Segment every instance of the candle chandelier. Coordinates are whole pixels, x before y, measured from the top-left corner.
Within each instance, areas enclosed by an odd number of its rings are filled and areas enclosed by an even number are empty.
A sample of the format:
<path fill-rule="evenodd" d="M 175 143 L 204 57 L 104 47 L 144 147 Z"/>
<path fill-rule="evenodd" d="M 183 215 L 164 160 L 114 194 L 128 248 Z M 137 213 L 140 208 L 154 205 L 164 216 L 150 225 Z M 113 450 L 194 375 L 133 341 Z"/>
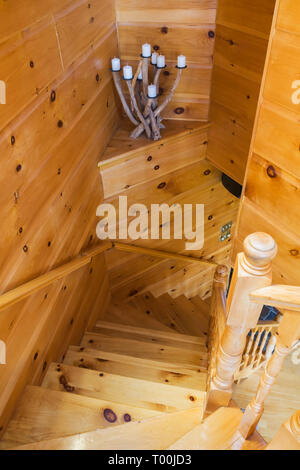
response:
<path fill-rule="evenodd" d="M 164 128 L 162 113 L 171 100 L 180 81 L 183 69 L 187 68 L 185 56 L 179 55 L 177 59 L 177 75 L 174 84 L 160 104 L 158 100 L 159 81 L 162 70 L 166 68 L 165 56 L 159 55 L 155 52 L 151 53 L 151 47 L 149 43 L 142 46 L 142 54 L 135 75 L 133 75 L 133 71 L 131 66 L 127 65 L 123 67 L 123 76 L 120 75 L 121 69 L 121 63 L 119 58 L 112 58 L 112 70 L 115 85 L 126 114 L 132 123 L 136 126 L 130 137 L 136 139 L 145 132 L 148 138 L 156 141 L 161 138 L 160 130 Z M 126 82 L 128 88 L 130 100 L 130 104 L 127 103 L 123 90 L 121 78 Z M 150 74 L 154 83 L 149 83 Z M 150 65 L 153 70 L 148 70 Z"/>

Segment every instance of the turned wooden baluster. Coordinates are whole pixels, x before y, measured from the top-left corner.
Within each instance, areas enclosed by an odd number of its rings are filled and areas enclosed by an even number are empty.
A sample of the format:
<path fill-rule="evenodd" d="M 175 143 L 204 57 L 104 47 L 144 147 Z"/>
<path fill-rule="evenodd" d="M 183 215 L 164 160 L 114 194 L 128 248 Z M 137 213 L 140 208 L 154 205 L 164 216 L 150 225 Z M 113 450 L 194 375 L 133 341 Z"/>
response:
<path fill-rule="evenodd" d="M 282 306 L 284 303 L 281 299 L 280 293 L 291 288 L 288 286 L 271 286 L 268 288 L 260 289 L 254 292 L 250 297 L 253 301 L 275 306 L 277 308 L 281 308 L 281 313 L 283 317 L 278 328 L 277 335 L 277 343 L 273 354 L 268 361 L 264 372 L 261 378 L 256 394 L 246 409 L 235 437 L 235 442 L 232 448 L 236 450 L 241 448 L 244 442 L 255 430 L 263 412 L 264 406 L 264 402 L 282 367 L 283 362 L 286 356 L 291 350 L 300 337 L 300 287 L 292 287 L 296 294 L 293 300 L 285 303 L 288 308 Z"/>
<path fill-rule="evenodd" d="M 284 423 L 283 423 L 278 432 L 272 440 L 265 450 L 300 450 L 300 410 L 298 410 Z"/>
<path fill-rule="evenodd" d="M 271 284 L 272 277 L 271 270 L 271 261 L 275 256 L 277 252 L 277 247 L 275 242 L 271 236 L 261 232 L 249 235 L 244 242 L 244 252 L 238 254 L 235 265 L 234 271 L 227 302 L 226 311 L 227 315 L 226 326 L 218 352 L 215 376 L 212 378 L 208 400 L 208 405 L 213 409 L 222 406 L 227 406 L 231 397 L 235 371 L 238 370 L 245 347 L 247 335 L 250 329 L 256 326 L 262 308 L 250 301 L 249 294 L 254 290 Z"/>
<path fill-rule="evenodd" d="M 216 268 L 214 276 L 212 292 L 210 313 L 209 336 L 209 342 L 208 347 L 210 359 L 209 362 L 209 371 L 208 376 L 209 384 L 210 386 L 210 379 L 215 372 L 216 358 L 219 345 L 222 336 L 225 328 L 226 291 L 228 278 L 228 269 L 225 265 L 221 265 Z"/>

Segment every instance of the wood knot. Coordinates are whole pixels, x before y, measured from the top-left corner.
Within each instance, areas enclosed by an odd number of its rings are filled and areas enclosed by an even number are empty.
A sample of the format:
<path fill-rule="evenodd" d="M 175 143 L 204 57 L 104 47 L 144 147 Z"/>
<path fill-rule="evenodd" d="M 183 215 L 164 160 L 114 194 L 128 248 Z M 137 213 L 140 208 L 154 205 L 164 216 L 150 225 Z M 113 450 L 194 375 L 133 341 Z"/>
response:
<path fill-rule="evenodd" d="M 127 413 L 125 413 L 123 417 L 125 422 L 130 422 L 131 420 L 131 415 Z"/>
<path fill-rule="evenodd" d="M 266 172 L 267 170 L 267 175 L 271 178 L 275 178 L 277 175 L 275 168 L 271 165 L 269 167 L 268 165 Z"/>
<path fill-rule="evenodd" d="M 13 134 L 11 137 L 11 145 L 14 145 L 15 143 L 15 137 Z"/>
<path fill-rule="evenodd" d="M 163 189 L 166 185 L 166 183 L 165 182 L 161 182 L 157 187 L 159 189 Z"/>
<path fill-rule="evenodd" d="M 156 52 L 157 51 L 160 49 L 160 46 L 156 45 L 154 45 L 153 48 Z"/>
<path fill-rule="evenodd" d="M 169 76 L 170 74 L 170 72 L 166 70 L 162 73 L 166 76 Z"/>
<path fill-rule="evenodd" d="M 135 295 L 139 292 L 138 291 L 134 289 L 135 290 L 130 291 L 129 295 L 130 297 Z"/>
<path fill-rule="evenodd" d="M 113 410 L 106 408 L 103 412 L 104 417 L 108 422 L 112 423 L 116 422 L 117 418 L 117 416 L 113 411 Z"/>
<path fill-rule="evenodd" d="M 179 115 L 184 113 L 184 108 L 182 107 L 177 107 L 174 111 L 175 114 Z"/>
<path fill-rule="evenodd" d="M 61 375 L 59 379 L 59 382 L 67 392 L 74 392 L 75 388 L 74 386 L 69 385 L 67 380 L 65 376 L 63 375 Z"/>
<path fill-rule="evenodd" d="M 210 171 L 212 170 L 208 169 L 204 171 L 204 175 L 206 175 L 206 176 L 210 174 L 212 172 Z"/>
<path fill-rule="evenodd" d="M 169 27 L 165 26 L 161 28 L 161 33 L 166 34 L 168 33 L 168 28 Z"/>
<path fill-rule="evenodd" d="M 54 90 L 52 90 L 50 96 L 50 101 L 53 102 L 56 100 L 56 91 Z"/>
<path fill-rule="evenodd" d="M 211 30 L 208 32 L 209 39 L 210 38 L 214 38 L 215 36 L 215 32 Z"/>
<path fill-rule="evenodd" d="M 297 249 L 291 249 L 290 252 L 291 256 L 298 256 L 299 254 L 299 250 Z"/>

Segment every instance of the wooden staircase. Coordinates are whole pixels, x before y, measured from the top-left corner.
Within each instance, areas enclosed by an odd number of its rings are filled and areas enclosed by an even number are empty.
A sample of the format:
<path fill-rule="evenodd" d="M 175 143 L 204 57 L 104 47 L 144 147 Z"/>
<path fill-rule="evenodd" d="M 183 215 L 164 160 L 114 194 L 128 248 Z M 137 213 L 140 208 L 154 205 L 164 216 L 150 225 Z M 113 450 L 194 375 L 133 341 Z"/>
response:
<path fill-rule="evenodd" d="M 24 391 L 0 443 L 0 449 L 131 450 L 141 449 L 158 450 L 227 450 L 300 449 L 300 410 L 282 425 L 272 442 L 268 445 L 257 430 L 265 399 L 281 368 L 284 357 L 292 350 L 300 336 L 300 287 L 271 285 L 271 261 L 277 250 L 274 240 L 265 233 L 257 233 L 247 237 L 244 244 L 245 252 L 238 255 L 227 301 L 225 293 L 226 289 L 227 267 L 220 266 L 216 269 L 210 308 L 206 301 L 181 295 L 175 298 L 165 294 L 156 298 L 149 292 L 134 296 L 131 300 L 121 303 L 119 299 L 112 298 L 104 319 L 96 322 L 94 327 L 86 331 L 79 345 L 69 347 L 61 362 L 51 362 L 40 387 L 28 385 Z M 283 317 L 278 328 L 276 348 L 267 363 L 255 396 L 243 413 L 231 399 L 234 374 L 241 361 L 248 332 L 257 322 L 262 305 L 266 303 L 280 309 Z"/>
<path fill-rule="evenodd" d="M 166 448 L 202 421 L 206 400 L 207 372 L 207 346 L 208 304 L 199 300 L 183 298 L 172 299 L 168 294 L 156 299 L 148 292 L 122 305 L 112 300 L 107 312 L 107 321 L 98 321 L 93 329 L 85 333 L 79 346 L 70 346 L 62 363 L 51 363 L 41 386 L 27 386 L 21 398 L 0 444 L 1 449 L 24 447 L 29 449 L 46 448 L 65 448 L 67 439 L 71 439 L 69 448 L 78 448 L 74 442 L 75 436 L 93 433 L 92 441 L 94 448 L 106 448 L 106 440 L 117 448 L 123 448 L 118 436 L 124 432 L 118 428 L 116 436 L 107 433 L 108 428 L 140 423 L 147 428 L 148 419 L 158 420 L 159 426 L 167 426 L 170 430 L 167 441 L 149 441 L 149 448 Z M 178 431 L 174 425 L 177 419 L 181 424 L 184 418 L 188 422 Z M 131 445 L 147 446 L 146 441 Z M 105 427 L 105 440 L 99 431 Z M 132 426 L 133 436 L 137 432 Z"/>

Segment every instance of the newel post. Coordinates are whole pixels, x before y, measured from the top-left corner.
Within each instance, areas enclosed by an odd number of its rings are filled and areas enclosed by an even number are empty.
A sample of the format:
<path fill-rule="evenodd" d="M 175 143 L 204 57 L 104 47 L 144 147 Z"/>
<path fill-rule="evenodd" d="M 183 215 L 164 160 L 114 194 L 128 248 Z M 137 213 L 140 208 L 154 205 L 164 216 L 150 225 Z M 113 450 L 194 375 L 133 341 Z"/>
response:
<path fill-rule="evenodd" d="M 213 409 L 222 406 L 227 406 L 231 398 L 235 372 L 239 367 L 246 342 L 246 338 L 250 329 L 256 326 L 262 307 L 250 301 L 249 294 L 256 289 L 271 285 L 272 280 L 271 263 L 277 252 L 277 246 L 273 238 L 267 234 L 262 232 L 258 232 L 247 236 L 244 242 L 244 252 L 238 254 L 236 260 L 226 307 L 226 326 L 218 352 L 217 357 L 216 370 L 211 382 L 208 402 L 208 406 Z"/>

